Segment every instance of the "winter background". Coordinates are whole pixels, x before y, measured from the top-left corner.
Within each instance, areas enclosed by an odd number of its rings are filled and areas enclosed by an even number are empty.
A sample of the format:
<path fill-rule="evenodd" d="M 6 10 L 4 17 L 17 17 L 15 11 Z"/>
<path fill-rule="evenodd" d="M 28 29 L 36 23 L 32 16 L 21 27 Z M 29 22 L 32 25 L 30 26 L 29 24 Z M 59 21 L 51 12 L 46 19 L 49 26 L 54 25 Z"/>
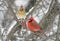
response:
<path fill-rule="evenodd" d="M 60 25 L 59 27 L 60 23 L 60 0 L 0 0 L 0 41 L 60 41 L 60 34 L 59 36 L 60 32 Z M 36 21 L 38 24 L 39 22 L 39 26 L 40 24 L 42 28 L 43 27 L 44 32 L 45 31 L 47 37 L 41 36 L 37 36 L 33 34 L 35 33 L 32 33 L 29 29 L 21 27 L 22 26 L 19 26 L 20 28 L 17 27 L 18 23 L 19 22 L 15 21 L 19 19 L 16 17 L 16 13 L 19 9 L 21 5 L 23 5 L 26 11 L 26 15 L 27 19 L 26 20 L 32 15 Z"/>

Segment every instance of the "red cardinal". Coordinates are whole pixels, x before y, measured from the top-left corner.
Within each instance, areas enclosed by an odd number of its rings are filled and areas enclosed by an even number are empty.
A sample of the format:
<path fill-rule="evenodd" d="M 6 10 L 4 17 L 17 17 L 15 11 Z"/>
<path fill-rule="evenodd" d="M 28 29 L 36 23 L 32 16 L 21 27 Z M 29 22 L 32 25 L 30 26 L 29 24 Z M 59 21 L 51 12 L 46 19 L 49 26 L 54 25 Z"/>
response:
<path fill-rule="evenodd" d="M 27 23 L 27 25 L 28 29 L 34 32 L 41 32 L 44 36 L 44 31 L 43 33 L 42 29 L 39 25 L 34 19 L 32 16 Z"/>

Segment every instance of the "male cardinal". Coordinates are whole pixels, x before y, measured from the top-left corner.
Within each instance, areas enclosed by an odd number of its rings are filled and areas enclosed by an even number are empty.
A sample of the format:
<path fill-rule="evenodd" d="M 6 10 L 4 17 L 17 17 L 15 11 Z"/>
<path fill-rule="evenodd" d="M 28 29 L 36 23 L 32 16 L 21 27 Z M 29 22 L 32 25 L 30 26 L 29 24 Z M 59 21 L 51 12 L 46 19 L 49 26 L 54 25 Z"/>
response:
<path fill-rule="evenodd" d="M 27 25 L 28 29 L 34 32 L 39 32 L 43 34 L 44 36 L 44 32 L 43 32 L 41 27 L 39 25 L 34 19 L 33 17 L 30 17 L 28 23 L 27 21 Z"/>
<path fill-rule="evenodd" d="M 17 15 L 16 13 L 18 19 L 22 19 L 21 18 L 25 19 L 26 17 L 26 13 L 24 7 L 23 9 L 23 5 L 21 5 L 19 11 L 17 11 Z"/>

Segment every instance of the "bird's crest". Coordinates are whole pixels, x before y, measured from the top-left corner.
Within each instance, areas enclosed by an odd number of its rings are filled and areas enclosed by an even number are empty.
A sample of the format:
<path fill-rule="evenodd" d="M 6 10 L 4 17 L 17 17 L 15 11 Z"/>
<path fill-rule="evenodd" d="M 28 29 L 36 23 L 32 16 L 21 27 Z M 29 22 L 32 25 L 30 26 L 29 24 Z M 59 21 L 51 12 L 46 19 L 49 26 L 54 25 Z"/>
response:
<path fill-rule="evenodd" d="M 19 10 L 22 11 L 23 11 L 24 7 L 23 9 L 23 5 L 21 5 Z"/>
<path fill-rule="evenodd" d="M 29 20 L 34 20 L 33 16 L 32 18 L 31 16 Z"/>

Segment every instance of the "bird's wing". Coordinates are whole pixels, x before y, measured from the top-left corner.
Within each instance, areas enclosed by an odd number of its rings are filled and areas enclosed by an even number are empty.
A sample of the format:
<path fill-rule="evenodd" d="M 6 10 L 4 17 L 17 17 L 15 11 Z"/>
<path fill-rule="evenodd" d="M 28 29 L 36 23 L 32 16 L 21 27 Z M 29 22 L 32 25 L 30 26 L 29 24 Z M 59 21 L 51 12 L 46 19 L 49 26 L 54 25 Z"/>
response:
<path fill-rule="evenodd" d="M 35 22 L 31 22 L 31 26 L 35 26 L 33 27 L 37 29 L 39 28 L 39 25 L 34 21 Z"/>

